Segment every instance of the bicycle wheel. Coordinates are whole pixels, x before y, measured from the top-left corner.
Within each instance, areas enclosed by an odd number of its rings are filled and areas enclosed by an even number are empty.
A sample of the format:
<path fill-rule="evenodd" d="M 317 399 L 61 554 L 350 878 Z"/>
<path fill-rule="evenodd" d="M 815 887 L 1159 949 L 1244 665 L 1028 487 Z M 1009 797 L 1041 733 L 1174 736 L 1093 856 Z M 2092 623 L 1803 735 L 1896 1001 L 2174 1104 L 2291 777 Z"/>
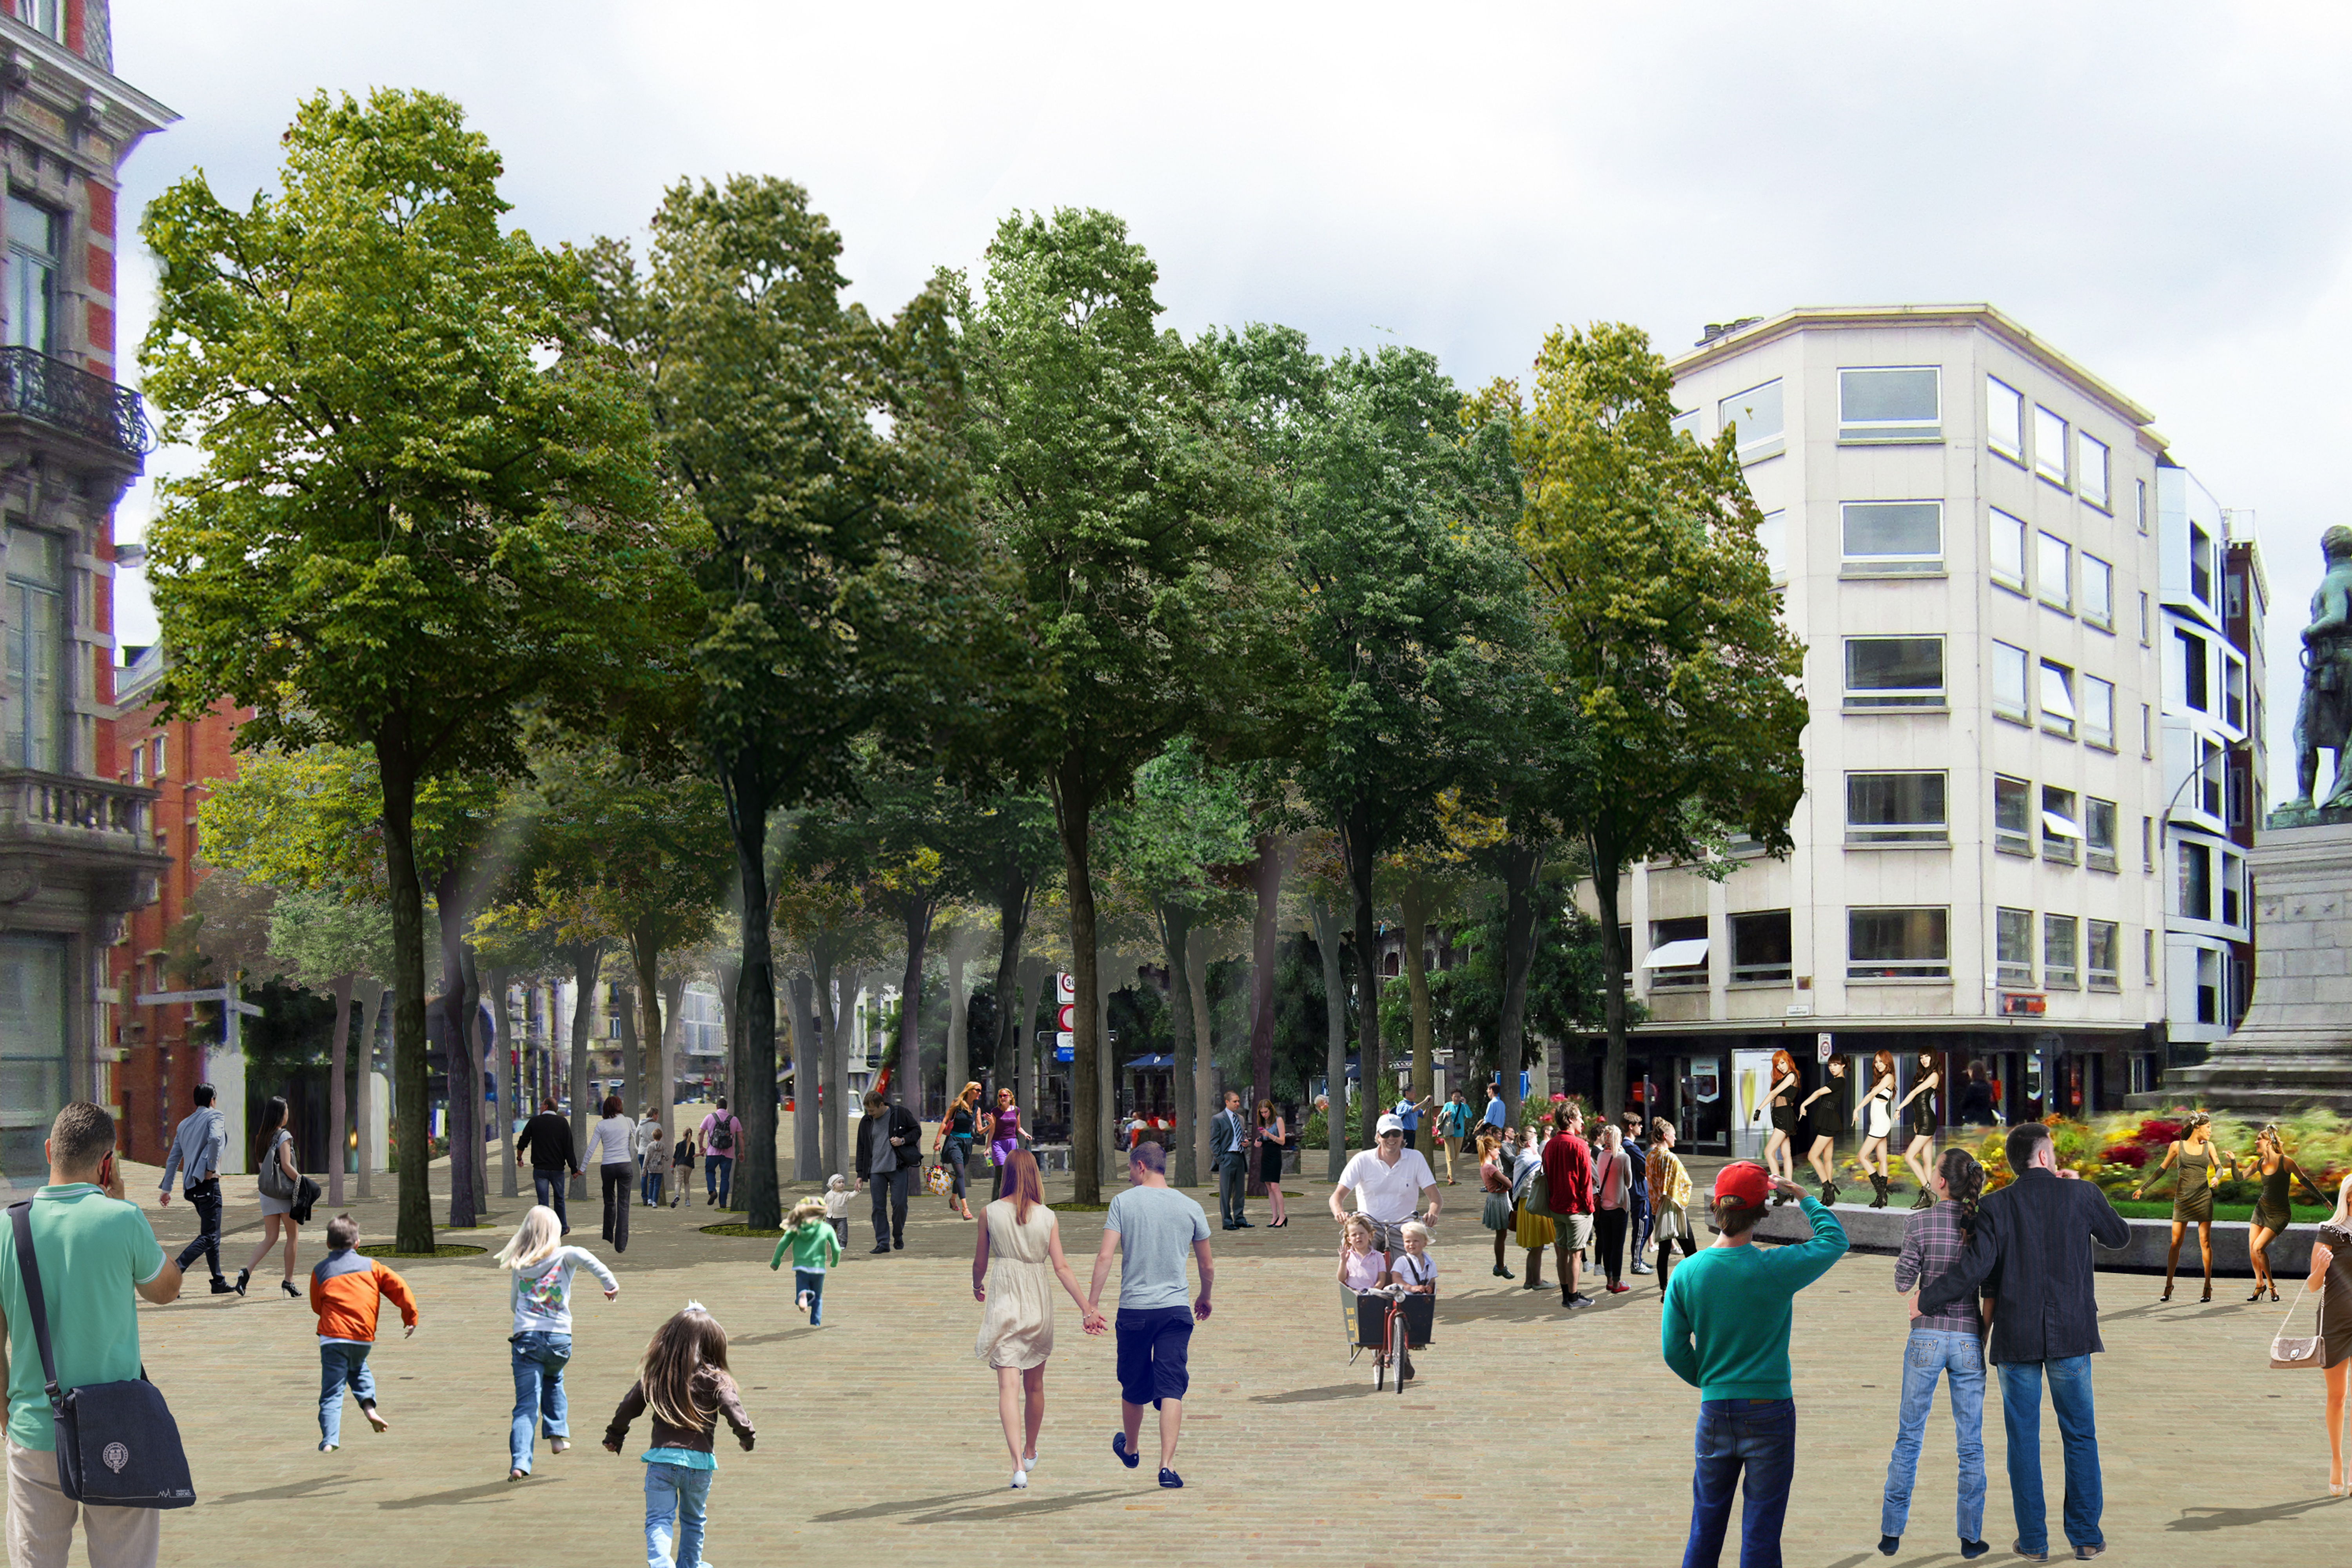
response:
<path fill-rule="evenodd" d="M 1396 1370 L 1395 1391 L 1400 1397 L 1403 1394 L 1406 1381 L 1403 1371 L 1403 1359 L 1409 1334 L 1404 1319 L 1402 1299 L 1392 1302 L 1388 1317 L 1386 1337 Z"/>

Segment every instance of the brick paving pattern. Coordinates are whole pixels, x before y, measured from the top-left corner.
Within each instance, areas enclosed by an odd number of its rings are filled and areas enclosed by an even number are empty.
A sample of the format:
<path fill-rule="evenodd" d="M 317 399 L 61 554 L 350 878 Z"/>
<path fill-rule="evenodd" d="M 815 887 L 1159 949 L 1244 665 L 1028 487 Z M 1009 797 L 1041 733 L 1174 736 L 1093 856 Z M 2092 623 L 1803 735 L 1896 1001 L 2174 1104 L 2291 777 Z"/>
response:
<path fill-rule="evenodd" d="M 969 1229 L 919 1195 L 903 1252 L 876 1258 L 859 1195 L 847 1257 L 827 1287 L 824 1328 L 811 1331 L 793 1309 L 789 1274 L 766 1270 L 770 1242 L 699 1235 L 708 1209 L 635 1210 L 625 1257 L 598 1244 L 595 1202 L 575 1205 L 573 1238 L 613 1262 L 624 1292 L 608 1305 L 583 1282 L 569 1384 L 576 1448 L 519 1485 L 504 1480 L 509 1389 L 504 1277 L 486 1258 L 393 1261 L 420 1293 L 425 1326 L 404 1342 L 391 1313 L 373 1362 L 391 1433 L 375 1436 L 347 1409 L 340 1452 L 316 1452 L 314 1318 L 262 1272 L 249 1300 L 194 1294 L 141 1316 L 145 1363 L 180 1417 L 203 1503 L 165 1517 L 163 1560 L 186 1564 L 381 1560 L 425 1564 L 635 1560 L 641 1548 L 642 1424 L 620 1459 L 596 1446 L 650 1331 L 691 1296 L 730 1329 L 735 1369 L 761 1438 L 751 1456 L 722 1444 L 707 1552 L 726 1568 L 791 1560 L 838 1563 L 938 1550 L 967 1562 L 1058 1561 L 1143 1553 L 1160 1565 L 1254 1559 L 1367 1564 L 1429 1555 L 1620 1563 L 1678 1562 L 1686 1520 L 1694 1395 L 1658 1360 L 1654 1279 L 1568 1320 L 1549 1275 L 1540 1296 L 1494 1278 L 1471 1184 L 1446 1189 L 1438 1332 L 1410 1393 L 1374 1394 L 1369 1363 L 1348 1365 L 1319 1190 L 1293 1200 L 1291 1227 L 1217 1234 L 1216 1312 L 1194 1338 L 1180 1492 L 1163 1492 L 1106 1452 L 1118 1415 L 1110 1341 L 1086 1339 L 1063 1304 L 1039 1468 L 1026 1493 L 1010 1493 L 991 1374 L 973 1358 Z M 2268 1371 L 2264 1350 L 2284 1308 L 2244 1305 L 2235 1279 L 2200 1307 L 2195 1283 L 2162 1308 L 2147 1276 L 2101 1276 L 2105 1354 L 2097 1364 L 2110 1560 L 2333 1561 L 2352 1508 L 2327 1496 L 2318 1375 Z M 1887 1257 L 1852 1256 L 1797 1302 L 1799 1458 L 1786 1560 L 1827 1568 L 1872 1564 L 1906 1323 Z M 1928 1431 L 1902 1563 L 1955 1562 L 1949 1416 L 1940 1398 Z M 1989 1563 L 2012 1560 L 1998 1391 L 1987 1394 Z M 1100 1217 L 1066 1214 L 1064 1241 L 1083 1284 Z M 2044 1410 L 2043 1445 L 2053 1542 L 2062 1491 L 2055 1423 Z M 156 1218 L 168 1250 L 193 1231 L 178 1203 Z M 370 1241 L 389 1238 L 390 1202 L 357 1208 Z M 249 1227 L 230 1237 L 231 1269 L 254 1242 Z M 319 1257 L 315 1225 L 305 1234 L 302 1270 Z M 249 1194 L 228 1223 L 253 1226 Z"/>

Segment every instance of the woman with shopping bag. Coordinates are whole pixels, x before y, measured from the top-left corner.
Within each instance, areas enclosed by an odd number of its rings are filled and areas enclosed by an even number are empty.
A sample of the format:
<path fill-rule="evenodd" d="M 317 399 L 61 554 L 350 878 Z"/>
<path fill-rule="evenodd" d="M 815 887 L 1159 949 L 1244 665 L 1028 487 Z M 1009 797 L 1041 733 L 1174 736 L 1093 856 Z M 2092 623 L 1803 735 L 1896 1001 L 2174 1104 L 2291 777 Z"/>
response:
<path fill-rule="evenodd" d="M 2352 1373 L 2352 1216 L 2347 1210 L 2352 1202 L 2352 1173 L 2341 1181 L 2334 1212 L 2320 1228 L 2314 1247 L 2305 1297 L 2317 1296 L 2317 1323 L 2314 1338 L 2292 1340 L 2285 1333 L 2302 1302 L 2294 1303 L 2271 1350 L 2273 1367 L 2318 1366 L 2324 1369 L 2326 1416 L 2331 1450 L 2330 1493 L 2336 1496 L 2352 1495 L 2352 1484 L 2347 1484 L 2343 1448 L 2347 1374 Z"/>

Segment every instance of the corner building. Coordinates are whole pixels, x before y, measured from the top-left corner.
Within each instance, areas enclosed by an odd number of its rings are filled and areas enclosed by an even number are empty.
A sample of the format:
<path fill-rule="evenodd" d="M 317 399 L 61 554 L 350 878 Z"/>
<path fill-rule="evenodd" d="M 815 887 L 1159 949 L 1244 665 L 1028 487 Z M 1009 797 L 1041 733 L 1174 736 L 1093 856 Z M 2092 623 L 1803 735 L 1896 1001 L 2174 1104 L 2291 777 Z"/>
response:
<path fill-rule="evenodd" d="M 1806 793 L 1790 825 L 1794 852 L 1778 861 L 1739 844 L 1720 882 L 1672 864 L 1636 868 L 1621 889 L 1634 993 L 1650 1010 L 1633 1039 L 1632 1083 L 1698 1148 L 1748 1154 L 1768 1129 L 1771 1052 L 1789 1049 L 1807 1087 L 1834 1086 L 1824 1108 L 1848 1152 L 1873 1052 L 1891 1051 L 1906 1094 L 1927 1051 L 1944 1076 L 1936 1114 L 1952 1122 L 1966 1064 L 1985 1066 L 2007 1118 L 2110 1110 L 2160 1073 L 2166 1016 L 2164 668 L 2156 647 L 2161 440 L 2147 411 L 1989 305 L 1801 310 L 1716 331 L 1674 364 L 1681 427 L 1701 441 L 1734 429 L 1786 621 L 1806 644 Z M 1831 1055 L 1848 1058 L 1843 1083 L 1824 1071 Z"/>
<path fill-rule="evenodd" d="M 112 1028 L 104 961 L 128 911 L 149 902 L 165 862 L 153 839 L 153 791 L 117 783 L 111 724 L 113 510 L 152 444 L 138 395 L 116 385 L 117 171 L 141 140 L 176 117 L 112 74 L 110 17 L 105 0 L 0 0 L 0 153 L 7 184 L 0 205 L 0 1183 L 42 1180 L 41 1142 L 58 1106 L 70 1098 L 114 1103 Z"/>

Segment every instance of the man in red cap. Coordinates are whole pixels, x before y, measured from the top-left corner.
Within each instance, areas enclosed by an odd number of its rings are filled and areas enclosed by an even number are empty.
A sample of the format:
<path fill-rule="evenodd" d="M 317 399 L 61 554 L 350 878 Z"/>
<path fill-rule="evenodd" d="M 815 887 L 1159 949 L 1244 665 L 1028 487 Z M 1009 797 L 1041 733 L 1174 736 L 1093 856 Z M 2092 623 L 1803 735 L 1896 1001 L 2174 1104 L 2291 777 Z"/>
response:
<path fill-rule="evenodd" d="M 1795 1422 L 1789 1347 L 1794 1294 L 1826 1273 L 1848 1248 L 1847 1237 L 1831 1211 L 1791 1182 L 1775 1180 L 1761 1165 L 1743 1161 L 1726 1166 L 1717 1175 L 1709 1206 L 1718 1233 L 1716 1242 L 1675 1269 L 1666 1288 L 1662 1323 L 1662 1355 L 1673 1371 L 1702 1393 L 1696 1432 L 1693 1514 L 1683 1568 L 1715 1568 L 1727 1531 L 1735 1486 L 1743 1496 L 1741 1568 L 1780 1568 L 1781 1531 L 1793 1470 Z M 1808 1241 L 1766 1249 L 1753 1245 L 1752 1233 L 1776 1193 L 1800 1203 L 1812 1230 Z"/>

